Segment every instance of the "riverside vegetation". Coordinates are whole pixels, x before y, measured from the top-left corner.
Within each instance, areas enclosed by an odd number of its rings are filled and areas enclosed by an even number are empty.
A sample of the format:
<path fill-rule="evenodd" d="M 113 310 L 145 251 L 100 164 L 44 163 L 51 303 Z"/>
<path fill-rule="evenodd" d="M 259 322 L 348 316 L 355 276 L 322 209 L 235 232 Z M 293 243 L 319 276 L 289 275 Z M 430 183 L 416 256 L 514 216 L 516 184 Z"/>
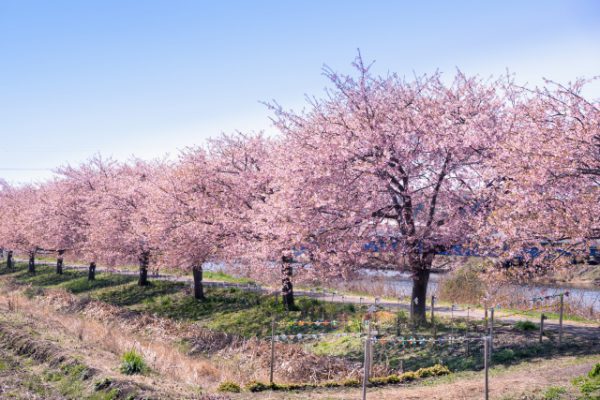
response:
<path fill-rule="evenodd" d="M 79 302 L 105 304 L 138 316 L 153 316 L 161 320 L 194 326 L 213 332 L 221 332 L 244 341 L 264 342 L 267 349 L 273 315 L 278 315 L 278 333 L 324 333 L 320 340 L 298 343 L 277 343 L 278 358 L 289 362 L 289 350 L 302 357 L 316 357 L 331 364 L 328 372 L 321 371 L 320 378 L 300 377 L 304 382 L 289 378 L 298 370 L 286 376 L 275 374 L 279 379 L 290 383 L 264 384 L 255 377 L 220 373 L 223 383 L 226 376 L 235 377 L 234 383 L 242 390 L 304 390 L 314 388 L 348 387 L 360 377 L 351 371 L 362 363 L 362 347 L 360 338 L 351 336 L 339 336 L 338 333 L 359 333 L 366 306 L 325 302 L 312 298 L 301 297 L 297 299 L 295 311 L 286 311 L 282 304 L 271 296 L 235 288 L 207 288 L 208 297 L 201 302 L 188 295 L 189 287 L 183 282 L 153 281 L 146 287 L 138 287 L 134 277 L 100 273 L 94 281 L 87 281 L 85 272 L 69 270 L 58 276 L 51 267 L 39 266 L 35 275 L 30 274 L 25 264 L 17 264 L 14 270 L 0 269 L 3 286 L 15 293 L 23 293 L 34 306 L 62 293 L 69 293 L 77 297 Z M 442 369 L 445 373 L 478 370 L 482 367 L 481 348 L 474 344 L 466 355 L 464 346 L 427 346 L 423 348 L 408 349 L 390 343 L 374 345 L 375 376 L 371 380 L 372 386 L 404 383 L 433 374 L 428 374 L 429 368 Z M 589 341 L 573 336 L 560 351 L 548 340 L 541 344 L 536 343 L 519 322 L 515 325 L 498 323 L 496 330 L 497 340 L 492 362 L 507 365 L 525 362 L 530 359 L 567 355 L 589 354 L 600 349 Z M 375 314 L 375 324 L 381 333 L 397 334 L 421 336 L 432 335 L 431 326 L 411 327 L 407 313 L 380 309 Z M 436 318 L 437 335 L 463 334 L 468 330 L 472 335 L 483 334 L 482 322 L 457 318 L 452 323 L 446 318 Z M 196 355 L 218 362 L 217 350 L 198 349 L 198 342 L 189 336 L 176 338 L 174 344 L 183 354 Z M 297 326 L 288 324 L 299 320 L 337 320 L 340 324 L 336 327 Z M 154 374 L 160 373 L 144 366 L 142 354 L 134 352 L 128 358 L 135 367 L 126 370 Z M 269 361 L 264 359 L 259 364 L 264 378 Z M 237 279 L 220 273 L 220 276 L 232 280 Z M 241 346 L 234 351 L 244 351 Z M 441 361 L 443 366 L 435 366 Z M 331 360 L 342 361 L 337 364 Z"/>

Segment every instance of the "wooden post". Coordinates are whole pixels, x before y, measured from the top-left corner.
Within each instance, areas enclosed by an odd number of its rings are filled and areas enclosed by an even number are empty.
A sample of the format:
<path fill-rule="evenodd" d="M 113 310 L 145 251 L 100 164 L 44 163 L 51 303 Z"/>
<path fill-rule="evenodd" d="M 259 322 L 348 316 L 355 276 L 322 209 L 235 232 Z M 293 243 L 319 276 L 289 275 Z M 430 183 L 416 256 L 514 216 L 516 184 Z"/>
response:
<path fill-rule="evenodd" d="M 451 306 L 451 336 L 454 337 L 454 309 L 455 305 L 453 303 Z"/>
<path fill-rule="evenodd" d="M 563 322 L 564 302 L 564 294 L 560 294 L 560 302 L 559 323 L 559 333 L 558 346 L 560 347 L 562 346 L 563 332 Z"/>
<path fill-rule="evenodd" d="M 270 384 L 273 385 L 274 366 L 275 352 L 274 338 L 275 334 L 275 317 L 273 317 L 271 327 L 271 350 L 270 371 Z"/>
<path fill-rule="evenodd" d="M 485 377 L 484 390 L 484 398 L 485 400 L 489 400 L 489 366 L 488 357 L 490 356 L 489 351 L 490 338 L 488 337 L 484 337 L 484 368 L 485 372 L 484 373 Z"/>
<path fill-rule="evenodd" d="M 435 297 L 433 294 L 431 297 L 431 323 L 433 327 L 435 325 L 434 318 L 435 299 Z"/>
<path fill-rule="evenodd" d="M 539 343 L 542 343 L 543 341 L 544 325 L 544 321 L 546 318 L 547 317 L 543 314 L 541 314 L 540 323 L 539 339 Z"/>

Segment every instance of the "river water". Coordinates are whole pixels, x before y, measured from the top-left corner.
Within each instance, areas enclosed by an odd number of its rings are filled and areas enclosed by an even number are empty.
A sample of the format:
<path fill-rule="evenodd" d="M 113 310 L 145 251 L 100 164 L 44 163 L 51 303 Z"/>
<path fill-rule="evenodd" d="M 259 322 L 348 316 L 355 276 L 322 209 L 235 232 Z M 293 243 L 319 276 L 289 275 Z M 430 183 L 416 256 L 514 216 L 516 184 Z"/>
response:
<path fill-rule="evenodd" d="M 506 298 L 507 297 L 526 299 L 556 295 L 562 293 L 568 292 L 569 294 L 564 297 L 565 303 L 596 313 L 600 313 L 600 287 L 594 288 L 589 288 L 573 287 L 566 285 L 529 285 L 503 284 L 502 286 L 494 289 L 494 291 Z M 384 292 L 394 292 L 400 295 L 410 295 L 412 287 L 411 273 L 392 271 L 388 271 L 365 269 L 362 273 L 363 276 L 361 280 L 364 286 L 364 281 L 371 282 L 373 286 L 378 286 L 380 290 L 383 288 Z M 444 274 L 431 273 L 428 288 L 428 294 L 434 294 L 437 292 L 440 280 L 444 278 Z M 385 290 L 386 286 L 389 290 Z"/>

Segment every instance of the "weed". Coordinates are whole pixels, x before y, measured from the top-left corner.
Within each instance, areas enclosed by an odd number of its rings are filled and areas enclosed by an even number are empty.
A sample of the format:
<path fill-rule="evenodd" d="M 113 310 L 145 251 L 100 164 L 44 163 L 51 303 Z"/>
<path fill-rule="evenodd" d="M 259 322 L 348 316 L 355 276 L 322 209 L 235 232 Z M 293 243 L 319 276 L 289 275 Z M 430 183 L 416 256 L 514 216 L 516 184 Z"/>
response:
<path fill-rule="evenodd" d="M 588 372 L 587 376 L 582 376 L 577 378 L 573 380 L 573 384 L 578 387 L 582 395 L 579 399 L 582 400 L 595 400 L 600 399 L 600 363 L 598 363 Z"/>
<path fill-rule="evenodd" d="M 121 372 L 128 375 L 137 374 L 141 374 L 147 371 L 147 367 L 145 362 L 142 356 L 133 349 L 131 349 L 123 354 L 120 369 Z"/>
<path fill-rule="evenodd" d="M 563 395 L 567 394 L 567 390 L 563 387 L 554 386 L 549 388 L 548 388 L 544 394 L 543 399 L 544 400 L 560 400 L 564 398 Z"/>
<path fill-rule="evenodd" d="M 514 324 L 514 328 L 521 331 L 534 331 L 539 329 L 538 325 L 530 321 L 526 320 L 524 321 L 518 321 Z"/>

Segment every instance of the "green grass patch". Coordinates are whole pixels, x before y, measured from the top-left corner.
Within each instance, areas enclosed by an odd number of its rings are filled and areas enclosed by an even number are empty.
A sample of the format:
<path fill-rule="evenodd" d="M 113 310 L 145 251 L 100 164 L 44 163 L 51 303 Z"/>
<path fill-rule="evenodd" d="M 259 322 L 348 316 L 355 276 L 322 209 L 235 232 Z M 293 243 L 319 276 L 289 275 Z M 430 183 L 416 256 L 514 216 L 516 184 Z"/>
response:
<path fill-rule="evenodd" d="M 115 287 L 110 286 L 104 289 L 99 290 L 92 294 L 93 298 L 118 306 L 130 306 L 142 303 L 148 303 L 155 302 L 163 296 L 170 295 L 180 292 L 186 285 L 180 282 L 160 281 L 149 281 L 148 286 L 139 286 L 135 280 L 126 284 L 122 284 Z"/>
<path fill-rule="evenodd" d="M 535 331 L 539 329 L 538 325 L 530 321 L 526 320 L 524 321 L 518 321 L 514 324 L 514 328 L 521 331 Z"/>
<path fill-rule="evenodd" d="M 88 276 L 87 271 L 66 270 L 61 274 L 57 274 L 54 268 L 49 266 L 38 266 L 35 275 L 29 274 L 25 268 L 20 268 L 12 274 L 14 282 L 24 285 L 30 285 L 36 296 L 35 291 L 42 288 L 62 288 L 74 294 L 79 294 L 113 286 L 117 286 L 136 281 L 137 277 L 112 274 L 96 274 L 96 279 L 93 281 L 88 281 Z"/>
<path fill-rule="evenodd" d="M 345 357 L 356 360 L 361 359 L 364 345 L 362 339 L 358 337 L 343 336 L 341 337 L 334 337 L 305 345 L 305 349 L 317 355 L 328 356 L 336 356 Z"/>
<path fill-rule="evenodd" d="M 203 279 L 232 283 L 249 284 L 255 284 L 256 282 L 248 278 L 243 277 L 239 277 L 233 276 L 222 271 L 203 271 Z"/>
<path fill-rule="evenodd" d="M 505 309 L 501 310 L 508 314 L 514 314 L 532 318 L 539 321 L 542 313 L 537 311 L 523 311 L 515 309 Z M 563 320 L 577 322 L 590 323 L 594 323 L 598 321 L 596 321 L 577 315 L 564 313 Z M 560 316 L 558 312 L 542 312 L 548 319 L 558 320 Z M 501 313 L 498 317 L 502 317 Z"/>

